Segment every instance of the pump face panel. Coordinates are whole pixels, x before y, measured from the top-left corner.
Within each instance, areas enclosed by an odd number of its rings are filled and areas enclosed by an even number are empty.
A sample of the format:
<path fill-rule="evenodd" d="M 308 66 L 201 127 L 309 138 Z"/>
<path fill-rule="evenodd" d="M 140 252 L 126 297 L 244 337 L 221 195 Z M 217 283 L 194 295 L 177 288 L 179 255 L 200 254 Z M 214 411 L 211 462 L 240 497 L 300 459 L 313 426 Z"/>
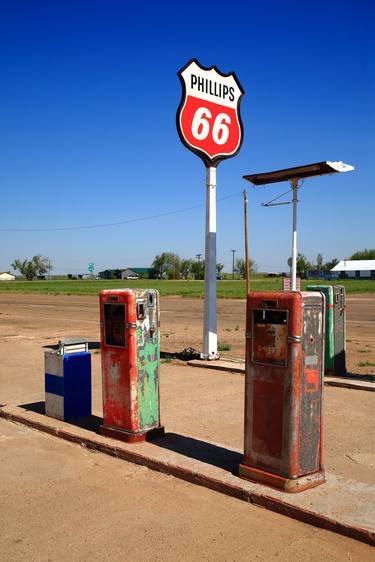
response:
<path fill-rule="evenodd" d="M 272 365 L 286 366 L 287 354 L 287 323 L 288 311 L 259 309 L 253 311 L 253 336 L 252 358 L 253 362 Z"/>
<path fill-rule="evenodd" d="M 126 313 L 125 304 L 118 304 L 104 303 L 104 322 L 105 320 L 104 330 L 105 346 L 126 347 L 126 341 L 125 332 L 126 334 L 125 321 Z"/>

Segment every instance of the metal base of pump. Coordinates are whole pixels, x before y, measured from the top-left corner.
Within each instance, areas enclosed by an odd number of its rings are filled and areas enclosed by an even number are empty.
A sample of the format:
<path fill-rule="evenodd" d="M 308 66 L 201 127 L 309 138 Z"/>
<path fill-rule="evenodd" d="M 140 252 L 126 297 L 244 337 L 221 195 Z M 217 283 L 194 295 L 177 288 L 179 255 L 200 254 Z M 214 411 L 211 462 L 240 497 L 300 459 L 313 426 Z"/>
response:
<path fill-rule="evenodd" d="M 151 429 L 136 433 L 127 431 L 122 429 L 101 425 L 99 432 L 102 435 L 130 443 L 140 442 L 144 441 L 148 441 L 159 438 L 163 436 L 165 432 L 164 426 L 160 426 L 156 428 Z"/>
<path fill-rule="evenodd" d="M 325 483 L 325 472 L 323 469 L 314 473 L 294 479 L 289 479 L 263 470 L 242 464 L 239 464 L 239 476 L 244 479 L 250 480 L 254 482 L 270 486 L 288 493 L 298 493 Z"/>
<path fill-rule="evenodd" d="M 200 355 L 200 359 L 205 360 L 211 361 L 212 360 L 220 360 L 221 358 L 220 354 L 213 354 L 209 355 L 202 353 Z"/>

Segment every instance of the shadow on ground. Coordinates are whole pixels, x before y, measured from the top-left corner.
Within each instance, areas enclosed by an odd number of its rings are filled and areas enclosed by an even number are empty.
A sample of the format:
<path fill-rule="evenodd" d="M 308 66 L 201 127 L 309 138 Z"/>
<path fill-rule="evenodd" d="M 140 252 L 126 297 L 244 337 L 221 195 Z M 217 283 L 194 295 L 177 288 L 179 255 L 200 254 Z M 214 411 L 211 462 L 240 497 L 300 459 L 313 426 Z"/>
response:
<path fill-rule="evenodd" d="M 348 372 L 344 375 L 333 375 L 331 376 L 336 376 L 338 378 L 342 378 L 343 380 L 347 379 L 360 381 L 375 382 L 375 374 L 359 374 Z M 330 376 L 330 374 L 327 375 Z"/>
<path fill-rule="evenodd" d="M 97 433 L 99 432 L 99 428 L 102 422 L 102 418 L 98 416 L 94 415 L 79 417 L 73 419 L 68 422 L 71 425 Z M 33 403 L 23 404 L 19 405 L 19 407 L 32 412 L 45 416 L 45 401 L 39 401 Z"/>
<path fill-rule="evenodd" d="M 161 351 L 159 356 L 163 359 L 176 359 L 180 360 L 185 361 L 196 359 L 200 359 L 200 352 L 195 349 L 191 347 L 187 347 L 180 352 L 175 352 Z M 101 346 L 99 341 L 88 341 L 88 350 L 100 350 Z M 58 350 L 59 348 L 58 342 L 57 344 L 49 344 L 42 346 L 45 349 Z"/>
<path fill-rule="evenodd" d="M 192 360 L 201 358 L 200 353 L 199 351 L 194 348 L 190 347 L 186 348 L 180 352 L 171 352 L 161 351 L 159 356 L 163 359 L 176 359 L 184 361 Z"/>
<path fill-rule="evenodd" d="M 239 462 L 242 462 L 242 455 L 238 452 L 210 443 L 192 437 L 186 436 L 171 432 L 152 442 L 157 446 L 222 469 L 237 475 Z M 99 432 L 100 425 L 102 424 L 102 418 L 92 414 L 91 416 L 79 417 L 69 421 L 69 424 L 95 433 Z M 40 401 L 32 403 L 18 405 L 20 408 L 32 412 L 45 416 L 45 401 Z"/>
<path fill-rule="evenodd" d="M 238 452 L 210 443 L 191 437 L 170 432 L 165 434 L 163 438 L 153 441 L 154 444 L 162 448 L 170 450 L 188 457 L 225 470 L 238 476 L 238 464 L 243 461 L 243 456 Z"/>

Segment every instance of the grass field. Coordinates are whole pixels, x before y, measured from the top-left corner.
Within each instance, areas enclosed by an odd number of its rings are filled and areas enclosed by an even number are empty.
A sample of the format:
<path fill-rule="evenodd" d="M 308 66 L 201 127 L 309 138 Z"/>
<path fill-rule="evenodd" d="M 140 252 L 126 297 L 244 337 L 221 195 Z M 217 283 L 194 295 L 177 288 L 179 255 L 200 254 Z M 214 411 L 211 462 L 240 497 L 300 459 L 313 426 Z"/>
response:
<path fill-rule="evenodd" d="M 195 281 L 141 280 L 137 281 L 117 280 L 106 281 L 102 280 L 50 280 L 46 281 L 24 281 L 0 282 L 0 293 L 31 293 L 83 295 L 97 295 L 100 290 L 104 289 L 132 287 L 149 288 L 154 288 L 160 291 L 161 296 L 178 296 L 202 298 L 204 293 L 204 281 Z M 245 298 L 245 282 L 240 280 L 217 281 L 217 293 L 219 298 Z M 324 281 L 323 284 L 341 284 L 345 286 L 347 293 L 375 293 L 375 280 L 341 280 L 334 282 Z M 259 276 L 251 279 L 251 290 L 257 291 L 266 290 L 282 290 L 282 278 L 266 278 Z M 318 284 L 313 281 L 302 281 L 302 290 L 309 284 Z"/>

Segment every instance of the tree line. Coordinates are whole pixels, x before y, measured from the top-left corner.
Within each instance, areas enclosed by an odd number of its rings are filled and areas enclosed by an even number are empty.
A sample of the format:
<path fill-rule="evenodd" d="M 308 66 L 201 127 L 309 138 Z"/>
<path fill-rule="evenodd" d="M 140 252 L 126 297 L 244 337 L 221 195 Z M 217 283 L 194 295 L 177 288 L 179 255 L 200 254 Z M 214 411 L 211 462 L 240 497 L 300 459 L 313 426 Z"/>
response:
<path fill-rule="evenodd" d="M 171 252 L 164 252 L 154 257 L 149 277 L 163 279 L 204 279 L 204 261 L 200 259 L 181 259 L 178 254 Z M 31 260 L 25 259 L 26 260 L 15 259 L 11 266 L 15 271 L 19 271 L 26 279 L 31 281 L 39 276 L 44 275 L 53 269 L 51 261 L 48 257 L 43 257 L 39 254 L 32 257 Z M 302 278 L 306 277 L 308 272 L 314 271 L 319 272 L 329 272 L 339 261 L 337 258 L 324 262 L 322 253 L 318 254 L 315 262 L 309 262 L 304 254 L 299 253 L 297 259 L 297 275 Z M 375 248 L 357 251 L 348 258 L 350 260 L 375 260 Z M 246 261 L 242 258 L 238 258 L 235 262 L 234 272 L 244 278 L 246 275 Z M 223 263 L 216 263 L 217 277 L 222 276 L 224 267 Z M 257 271 L 257 266 L 256 262 L 250 261 L 250 271 L 253 273 Z"/>
<path fill-rule="evenodd" d="M 204 280 L 205 266 L 203 259 L 198 258 L 194 259 L 188 258 L 181 258 L 178 254 L 171 252 L 164 252 L 159 255 L 156 255 L 152 263 L 151 276 L 155 278 L 164 279 L 187 279 Z M 239 274 L 244 279 L 246 275 L 246 264 L 244 259 L 238 258 L 235 263 L 235 273 Z M 216 272 L 218 277 L 222 277 L 223 273 L 224 265 L 220 262 L 216 264 Z M 253 273 L 256 269 L 256 262 L 250 262 L 250 268 Z"/>
<path fill-rule="evenodd" d="M 15 259 L 11 266 L 13 270 L 18 271 L 25 276 L 27 280 L 31 281 L 38 277 L 38 276 L 43 275 L 52 270 L 52 265 L 50 260 L 47 256 L 43 258 L 41 255 L 35 255 L 31 260 L 25 259 L 26 260 Z"/>

